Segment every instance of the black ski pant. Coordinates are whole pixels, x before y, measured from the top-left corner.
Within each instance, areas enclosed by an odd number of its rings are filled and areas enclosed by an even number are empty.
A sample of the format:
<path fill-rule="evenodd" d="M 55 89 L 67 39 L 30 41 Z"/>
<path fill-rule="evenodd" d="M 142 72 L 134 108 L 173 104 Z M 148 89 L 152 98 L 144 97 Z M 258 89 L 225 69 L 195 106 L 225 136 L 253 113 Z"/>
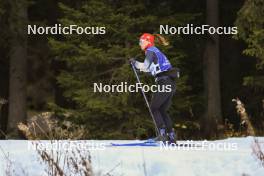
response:
<path fill-rule="evenodd" d="M 159 129 L 164 128 L 165 128 L 168 133 L 172 131 L 172 123 L 171 119 L 167 113 L 168 108 L 170 107 L 172 98 L 174 94 L 176 91 L 176 81 L 170 78 L 171 77 L 166 77 L 161 79 L 160 79 L 156 82 L 159 87 L 160 85 L 160 90 L 162 90 L 163 91 L 155 92 L 153 93 L 152 98 L 150 103 L 150 107 L 154 117 L 154 119 Z M 164 91 L 166 85 L 171 85 L 171 91 Z"/>

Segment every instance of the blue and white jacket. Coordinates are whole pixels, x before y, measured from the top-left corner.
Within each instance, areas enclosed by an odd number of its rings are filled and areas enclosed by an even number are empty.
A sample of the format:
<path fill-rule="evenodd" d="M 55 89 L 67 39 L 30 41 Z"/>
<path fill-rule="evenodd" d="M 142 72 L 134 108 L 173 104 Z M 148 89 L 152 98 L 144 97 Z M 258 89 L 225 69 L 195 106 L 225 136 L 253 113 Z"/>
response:
<path fill-rule="evenodd" d="M 172 66 L 167 58 L 157 47 L 154 46 L 147 48 L 146 53 L 145 51 L 146 57 L 143 63 L 141 62 L 136 61 L 135 63 L 135 67 L 141 71 L 146 72 L 150 72 L 154 77 L 158 74 L 169 70 L 172 69 Z"/>

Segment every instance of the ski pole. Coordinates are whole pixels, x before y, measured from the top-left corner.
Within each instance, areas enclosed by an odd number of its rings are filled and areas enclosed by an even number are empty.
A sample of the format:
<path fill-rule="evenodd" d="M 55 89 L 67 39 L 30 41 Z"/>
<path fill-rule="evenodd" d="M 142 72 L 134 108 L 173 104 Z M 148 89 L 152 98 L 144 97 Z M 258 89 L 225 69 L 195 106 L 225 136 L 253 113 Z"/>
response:
<path fill-rule="evenodd" d="M 158 136 L 160 133 L 158 129 L 157 125 L 155 121 L 154 116 L 151 110 L 149 103 L 145 94 L 142 88 L 143 87 L 139 87 L 141 88 L 141 91 L 147 106 L 150 114 L 154 123 L 155 127 L 156 135 Z M 130 63 L 131 65 L 135 75 L 136 75 L 137 82 L 140 84 L 141 84 L 141 82 L 138 75 L 134 65 L 131 61 Z"/>

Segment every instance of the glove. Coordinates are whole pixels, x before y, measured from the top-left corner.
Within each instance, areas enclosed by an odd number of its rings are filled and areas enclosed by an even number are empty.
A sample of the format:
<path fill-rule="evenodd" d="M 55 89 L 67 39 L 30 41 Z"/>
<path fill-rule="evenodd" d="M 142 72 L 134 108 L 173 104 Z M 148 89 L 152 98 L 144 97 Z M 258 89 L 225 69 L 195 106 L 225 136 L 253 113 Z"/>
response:
<path fill-rule="evenodd" d="M 130 58 L 129 61 L 132 65 L 135 65 L 136 61 L 134 58 Z"/>

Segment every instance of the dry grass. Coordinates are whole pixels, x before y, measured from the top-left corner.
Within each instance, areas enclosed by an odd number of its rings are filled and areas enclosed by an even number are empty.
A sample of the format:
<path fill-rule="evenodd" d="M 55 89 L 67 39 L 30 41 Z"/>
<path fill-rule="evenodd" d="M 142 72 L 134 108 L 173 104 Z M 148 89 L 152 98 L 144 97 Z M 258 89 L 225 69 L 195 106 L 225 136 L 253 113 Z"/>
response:
<path fill-rule="evenodd" d="M 234 128 L 234 124 L 233 124 L 227 119 L 225 119 L 224 124 L 223 134 L 225 138 L 230 137 L 240 137 L 244 135 L 240 132 L 242 131 L 236 131 Z"/>
<path fill-rule="evenodd" d="M 236 98 L 236 99 L 231 100 L 236 103 L 236 107 L 238 115 L 240 116 L 241 122 L 240 126 L 245 128 L 245 135 L 248 136 L 255 136 L 255 130 L 250 120 L 250 118 L 247 113 L 244 105 L 239 99 L 240 98 Z"/>
<path fill-rule="evenodd" d="M 252 145 L 252 152 L 253 154 L 263 167 L 264 167 L 264 157 L 263 148 L 262 150 L 261 145 L 259 141 L 258 141 L 255 137 L 254 142 Z M 262 146 L 264 145 L 262 142 Z"/>
<path fill-rule="evenodd" d="M 53 117 L 54 114 L 50 112 L 45 112 L 32 117 L 28 120 L 27 124 L 20 123 L 18 124 L 18 128 L 24 135 L 27 139 L 33 140 L 46 139 L 50 140 L 59 139 L 73 139 L 71 140 L 84 139 L 86 135 L 87 137 L 87 131 L 86 131 L 84 126 L 80 125 L 76 125 L 70 122 L 71 121 L 66 121 L 60 122 Z"/>
<path fill-rule="evenodd" d="M 48 176 L 92 176 L 93 174 L 91 164 L 91 159 L 90 154 L 88 150 L 59 150 L 53 149 L 49 150 L 43 149 L 45 150 L 41 150 L 37 148 L 37 152 L 40 157 L 40 161 L 42 165 L 44 165 L 46 169 L 45 170 Z M 51 144 L 55 141 L 50 141 L 50 145 Z M 39 146 L 40 143 L 35 144 Z"/>
<path fill-rule="evenodd" d="M 88 150 L 70 150 L 72 151 L 64 150 L 57 150 L 53 149 L 49 150 L 43 149 L 45 150 L 41 150 L 36 147 L 38 156 L 39 154 L 39 159 L 40 163 L 45 169 L 46 175 L 51 176 L 93 176 L 93 173 L 91 165 L 91 159 L 90 154 Z M 27 172 L 21 166 L 21 164 L 17 163 L 16 162 L 11 160 L 10 157 L 9 153 L 5 152 L 3 148 L 0 145 L 0 151 L 3 156 L 2 163 L 5 163 L 5 176 L 28 176 Z M 34 145 L 40 145 L 40 142 L 35 141 Z M 55 141 L 50 141 L 50 145 L 51 144 Z"/>
<path fill-rule="evenodd" d="M 61 139 L 80 139 L 84 137 L 86 133 L 84 127 L 75 125 L 68 121 L 64 121 L 59 124 L 52 116 L 53 114 L 49 112 L 45 113 L 42 113 L 31 118 L 26 124 L 20 123 L 18 124 L 18 128 L 24 135 L 28 139 L 32 140 L 33 145 L 36 146 L 36 150 L 39 156 L 40 162 L 45 167 L 45 171 L 48 176 L 92 176 L 93 174 L 91 164 L 91 159 L 90 154 L 88 150 L 81 150 L 83 151 L 77 149 L 73 150 L 67 150 L 69 149 L 61 150 L 52 148 L 50 149 L 45 149 L 45 148 L 41 150 L 38 146 L 41 145 L 41 142 L 35 140 L 44 139 L 49 140 L 50 147 L 56 140 Z M 70 140 L 68 144 L 70 145 Z"/>
<path fill-rule="evenodd" d="M 0 146 L 0 151 L 3 156 L 2 160 L 1 158 L 2 163 L 5 163 L 6 165 L 4 173 L 5 173 L 5 176 L 28 176 L 27 172 L 25 170 L 20 164 L 15 162 L 10 159 L 10 156 L 8 152 L 4 152 L 6 151 Z"/>

